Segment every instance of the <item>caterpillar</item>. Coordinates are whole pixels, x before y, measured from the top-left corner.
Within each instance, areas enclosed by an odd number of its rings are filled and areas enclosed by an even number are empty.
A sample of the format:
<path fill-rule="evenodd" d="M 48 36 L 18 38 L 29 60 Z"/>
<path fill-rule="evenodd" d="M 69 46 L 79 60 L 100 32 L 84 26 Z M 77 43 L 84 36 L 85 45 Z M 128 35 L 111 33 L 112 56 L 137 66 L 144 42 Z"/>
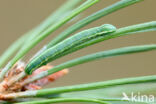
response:
<path fill-rule="evenodd" d="M 71 49 L 86 42 L 87 42 L 100 36 L 104 36 L 108 34 L 109 33 L 115 32 L 116 31 L 116 27 L 110 24 L 104 24 L 104 25 L 97 27 L 91 28 L 78 33 L 66 39 L 52 47 L 44 51 L 38 56 L 34 57 L 27 65 L 25 69 L 25 72 L 28 74 L 32 74 L 33 71 L 42 66 L 45 65 L 50 62 L 66 54 L 62 54 L 65 53 Z"/>

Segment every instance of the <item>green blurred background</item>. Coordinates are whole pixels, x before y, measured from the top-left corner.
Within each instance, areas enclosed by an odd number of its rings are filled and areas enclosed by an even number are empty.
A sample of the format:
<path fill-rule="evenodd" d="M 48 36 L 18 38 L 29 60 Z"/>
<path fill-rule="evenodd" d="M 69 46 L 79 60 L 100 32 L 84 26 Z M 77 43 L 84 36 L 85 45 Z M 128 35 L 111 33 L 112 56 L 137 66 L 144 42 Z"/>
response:
<path fill-rule="evenodd" d="M 100 81 L 113 79 L 118 78 L 139 76 L 146 75 L 152 75 L 156 73 L 156 68 L 155 64 L 156 60 L 156 51 L 151 52 L 122 56 L 101 60 L 96 61 L 74 67 L 70 68 L 71 69 L 69 74 L 58 80 L 50 85 L 51 87 L 68 85 L 84 83 Z M 0 54 L 14 41 L 20 36 L 31 29 L 37 25 L 49 15 L 53 11 L 67 0 L 0 0 Z M 156 0 L 144 0 L 144 2 L 138 3 L 111 14 L 96 21 L 81 29 L 80 31 L 88 28 L 101 25 L 107 23 L 112 24 L 118 27 L 121 27 L 141 23 L 151 21 L 156 19 L 156 13 L 155 15 L 156 8 L 155 3 L 156 5 Z M 99 51 L 127 46 L 136 45 L 156 43 L 156 37 L 155 32 L 147 32 L 149 33 L 144 33 L 112 39 L 89 47 L 64 57 L 51 63 L 54 65 L 61 63 L 74 58 Z M 61 28 L 52 34 L 31 51 L 25 58 L 26 61 L 40 48 L 46 43 L 50 40 L 56 36 L 62 31 L 78 20 L 83 18 L 94 12 L 95 12 L 109 5 L 120 0 L 101 0 L 101 1 L 84 12 L 72 21 Z"/>

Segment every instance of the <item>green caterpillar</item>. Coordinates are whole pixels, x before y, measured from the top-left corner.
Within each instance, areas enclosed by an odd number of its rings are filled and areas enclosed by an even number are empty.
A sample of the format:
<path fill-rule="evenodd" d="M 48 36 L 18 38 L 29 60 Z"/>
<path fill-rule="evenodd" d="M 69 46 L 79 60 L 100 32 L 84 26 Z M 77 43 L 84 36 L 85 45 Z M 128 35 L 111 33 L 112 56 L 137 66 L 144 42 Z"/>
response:
<path fill-rule="evenodd" d="M 86 42 L 101 36 L 104 36 L 108 34 L 109 33 L 115 32 L 117 28 L 112 25 L 108 24 L 104 24 L 104 25 L 97 27 L 92 28 L 87 30 L 85 30 L 74 35 L 68 38 L 54 46 L 48 49 L 43 52 L 38 56 L 37 56 L 30 61 L 27 65 L 25 69 L 25 72 L 28 74 L 32 74 L 33 71 L 38 68 L 64 55 L 66 54 L 63 53 L 65 53 L 71 49 Z M 63 55 L 61 55 L 62 53 Z"/>

